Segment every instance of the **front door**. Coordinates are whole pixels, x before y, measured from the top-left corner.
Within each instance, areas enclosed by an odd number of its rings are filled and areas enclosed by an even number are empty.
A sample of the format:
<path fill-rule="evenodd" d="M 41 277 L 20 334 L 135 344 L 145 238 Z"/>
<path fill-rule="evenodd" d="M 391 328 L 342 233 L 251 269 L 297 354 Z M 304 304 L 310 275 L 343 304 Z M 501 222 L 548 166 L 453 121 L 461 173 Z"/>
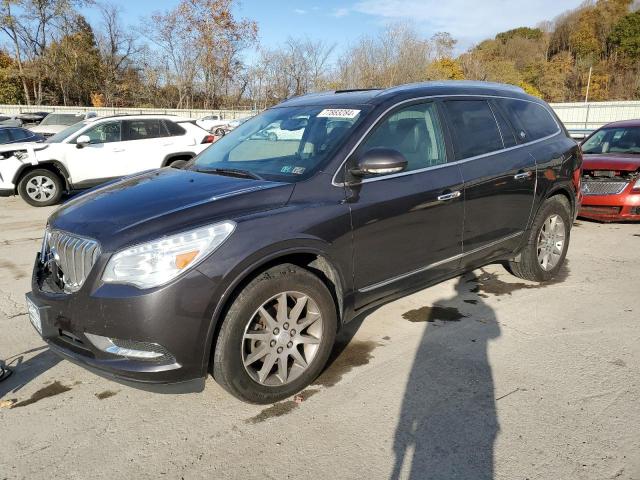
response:
<path fill-rule="evenodd" d="M 91 144 L 80 148 L 76 143 L 77 137 L 68 144 L 62 144 L 66 150 L 65 155 L 72 182 L 75 187 L 88 187 L 122 175 L 122 171 L 126 168 L 127 161 L 121 141 L 121 121 L 112 121 L 98 124 L 83 132 L 78 136 L 87 135 L 91 140 Z"/>
<path fill-rule="evenodd" d="M 357 158 L 371 148 L 380 147 L 392 148 L 402 153 L 409 163 L 405 172 L 383 176 L 369 176 L 356 183 L 349 183 L 346 188 L 353 222 L 355 287 L 358 291 L 356 308 L 393 293 L 445 276 L 456 269 L 462 248 L 463 203 L 461 174 L 457 165 L 447 163 L 447 152 L 436 105 L 430 101 L 403 107 L 391 112 L 370 133 L 346 164 L 347 169 L 353 166 Z"/>

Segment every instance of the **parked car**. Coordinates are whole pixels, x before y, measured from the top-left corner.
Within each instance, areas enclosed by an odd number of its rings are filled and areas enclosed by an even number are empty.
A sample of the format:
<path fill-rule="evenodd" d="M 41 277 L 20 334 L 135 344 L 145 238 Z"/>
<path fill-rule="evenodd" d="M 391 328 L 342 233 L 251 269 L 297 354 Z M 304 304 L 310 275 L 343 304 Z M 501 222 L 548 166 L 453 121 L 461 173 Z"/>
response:
<path fill-rule="evenodd" d="M 402 295 L 492 262 L 506 262 L 515 275 L 533 281 L 549 281 L 562 269 L 578 204 L 581 152 L 547 104 L 516 87 L 476 82 L 440 82 L 402 86 L 385 90 L 343 91 L 298 97 L 263 112 L 211 146 L 183 169 L 160 169 L 126 178 L 70 200 L 49 217 L 27 300 L 31 322 L 53 351 L 110 377 L 150 389 L 201 390 L 210 367 L 215 379 L 232 394 L 251 403 L 271 403 L 296 393 L 315 379 L 327 362 L 338 329 L 358 315 Z M 254 136 L 276 124 L 296 123 L 306 118 L 305 132 L 299 142 L 272 141 Z"/>
<path fill-rule="evenodd" d="M 582 187 L 583 199 L 579 214 L 582 217 L 605 222 L 616 221 L 640 221 L 640 120 L 628 120 L 608 124 L 597 130 L 583 142 L 584 164 Z"/>
<path fill-rule="evenodd" d="M 226 124 L 228 122 L 222 118 L 222 115 L 217 115 L 213 114 L 208 116 L 203 117 L 200 119 L 196 120 L 196 124 L 207 131 L 212 132 L 214 128 L 219 127 Z"/>
<path fill-rule="evenodd" d="M 40 123 L 45 117 L 52 112 L 24 112 L 15 116 L 18 118 L 25 124 L 29 124 L 36 125 Z"/>
<path fill-rule="evenodd" d="M 205 149 L 213 140 L 213 136 L 187 119 L 172 116 L 152 115 L 133 115 L 96 118 L 76 123 L 48 139 L 42 144 L 22 144 L 0 147 L 0 196 L 19 195 L 32 206 L 46 206 L 58 203 L 64 192 L 90 188 L 105 182 L 138 172 L 165 166 L 179 167 L 184 165 L 193 157 Z"/>
<path fill-rule="evenodd" d="M 0 115 L 0 126 L 4 126 L 21 127 L 23 124 L 22 120 L 18 118 L 14 115 Z"/>
<path fill-rule="evenodd" d="M 221 137 L 233 130 L 244 123 L 249 120 L 253 116 L 246 116 L 226 122 L 216 128 L 213 129 L 213 133 L 218 137 Z"/>
<path fill-rule="evenodd" d="M 43 136 L 32 132 L 24 128 L 16 127 L 0 126 L 0 144 L 8 144 L 30 142 L 41 142 L 45 140 Z"/>
<path fill-rule="evenodd" d="M 96 112 L 76 113 L 65 112 L 65 113 L 54 112 L 47 115 L 37 126 L 30 128 L 32 132 L 41 134 L 46 137 L 52 136 L 60 132 L 68 127 L 81 121 L 97 117 Z"/>

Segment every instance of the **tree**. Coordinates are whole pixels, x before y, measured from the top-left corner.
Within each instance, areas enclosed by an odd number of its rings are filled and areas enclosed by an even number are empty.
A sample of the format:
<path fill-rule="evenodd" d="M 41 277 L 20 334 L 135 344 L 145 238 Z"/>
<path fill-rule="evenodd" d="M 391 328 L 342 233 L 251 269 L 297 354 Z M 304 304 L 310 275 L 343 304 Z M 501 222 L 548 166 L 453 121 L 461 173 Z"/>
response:
<path fill-rule="evenodd" d="M 640 60 L 640 9 L 623 17 L 613 28 L 608 38 L 609 44 L 616 50 L 629 59 L 634 60 Z"/>

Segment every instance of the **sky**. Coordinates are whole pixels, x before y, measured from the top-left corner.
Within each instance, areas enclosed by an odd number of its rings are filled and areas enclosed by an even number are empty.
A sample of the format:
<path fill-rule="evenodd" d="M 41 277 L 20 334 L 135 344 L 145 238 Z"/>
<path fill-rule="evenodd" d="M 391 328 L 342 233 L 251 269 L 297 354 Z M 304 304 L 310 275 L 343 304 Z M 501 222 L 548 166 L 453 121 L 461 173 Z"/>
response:
<path fill-rule="evenodd" d="M 348 1 L 327 0 L 241 0 L 235 10 L 236 17 L 255 20 L 258 24 L 261 44 L 266 47 L 273 48 L 284 42 L 289 36 L 322 39 L 331 44 L 336 44 L 337 55 L 363 35 L 374 34 L 387 23 L 398 21 L 411 21 L 426 38 L 439 31 L 446 31 L 459 41 L 456 50 L 460 53 L 482 40 L 493 37 L 496 33 L 520 26 L 534 26 L 542 21 L 552 19 L 562 12 L 579 6 L 583 0 L 357 0 Z M 125 23 L 136 24 L 139 19 L 159 10 L 166 10 L 175 6 L 179 0 L 109 0 L 122 7 Z M 95 19 L 94 14 L 87 12 L 91 20 Z"/>

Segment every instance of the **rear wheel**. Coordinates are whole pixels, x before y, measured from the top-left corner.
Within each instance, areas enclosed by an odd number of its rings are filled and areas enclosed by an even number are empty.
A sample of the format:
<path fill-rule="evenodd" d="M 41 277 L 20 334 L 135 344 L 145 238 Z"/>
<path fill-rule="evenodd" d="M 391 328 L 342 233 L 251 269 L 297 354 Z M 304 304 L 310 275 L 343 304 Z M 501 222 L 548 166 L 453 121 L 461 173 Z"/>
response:
<path fill-rule="evenodd" d="M 542 205 L 532 225 L 527 243 L 519 256 L 518 260 L 509 262 L 509 270 L 515 275 L 521 278 L 533 281 L 549 281 L 558 273 L 564 262 L 568 248 L 570 238 L 571 210 L 568 200 L 563 196 L 558 195 L 550 198 Z"/>
<path fill-rule="evenodd" d="M 335 339 L 337 318 L 334 300 L 324 283 L 310 272 L 292 264 L 284 264 L 269 269 L 250 282 L 241 292 L 231 306 L 225 318 L 216 343 L 213 370 L 215 380 L 236 397 L 252 403 L 272 403 L 283 399 L 303 389 L 319 375 L 326 363 Z"/>
<path fill-rule="evenodd" d="M 24 175 L 18 184 L 18 192 L 25 202 L 33 206 L 40 207 L 53 205 L 59 202 L 63 193 L 63 184 L 62 180 L 57 174 L 45 169 L 37 169 L 31 171 Z"/>

